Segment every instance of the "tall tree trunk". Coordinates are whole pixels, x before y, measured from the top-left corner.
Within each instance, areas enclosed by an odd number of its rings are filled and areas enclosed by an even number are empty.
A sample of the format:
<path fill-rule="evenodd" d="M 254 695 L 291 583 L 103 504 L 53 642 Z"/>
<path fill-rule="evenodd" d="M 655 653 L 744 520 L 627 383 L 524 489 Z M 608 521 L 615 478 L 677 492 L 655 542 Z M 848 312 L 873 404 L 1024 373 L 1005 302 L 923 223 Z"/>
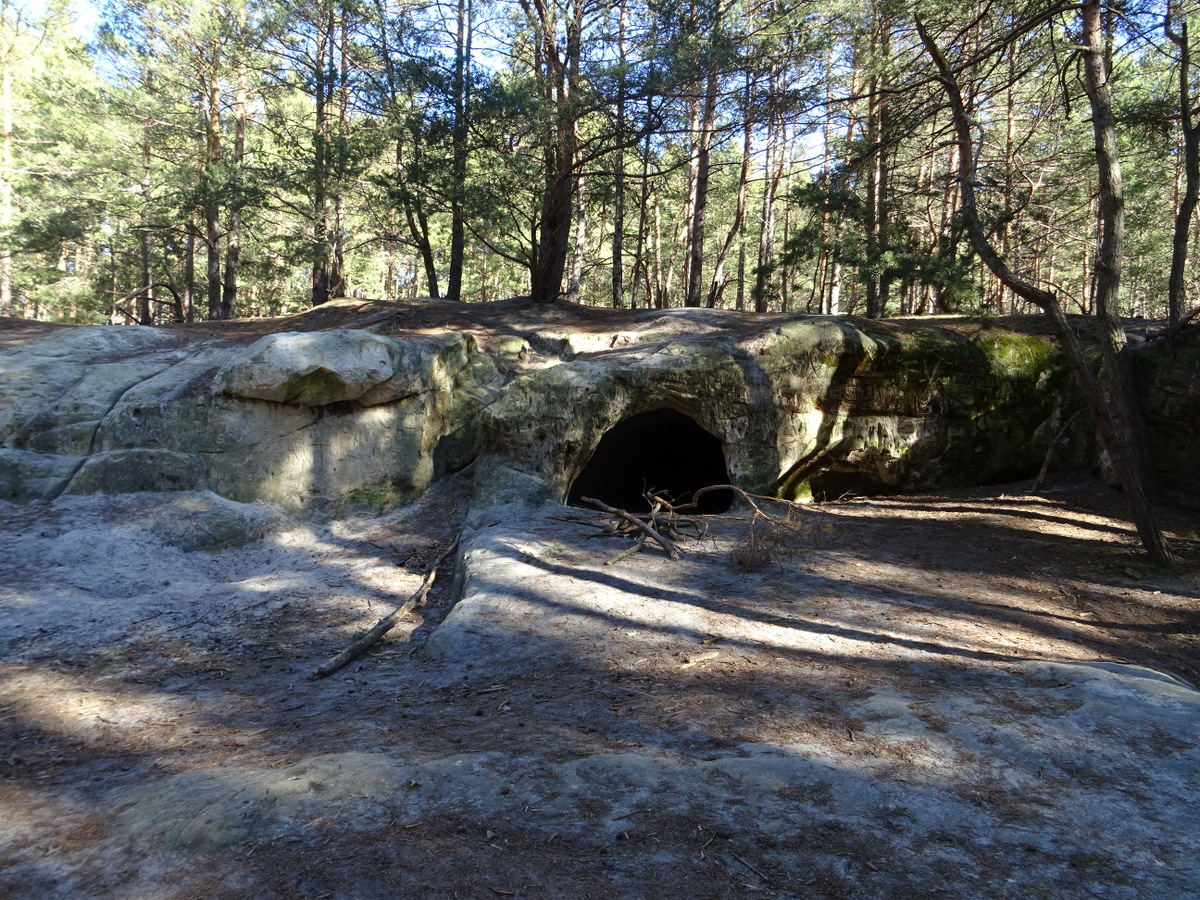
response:
<path fill-rule="evenodd" d="M 417 248 L 421 261 L 429 291 L 429 296 L 433 299 L 439 299 L 439 290 L 435 260 L 430 239 L 428 220 L 424 210 L 418 207 L 414 210 L 415 202 L 405 202 L 403 206 L 407 225 L 411 236 Z"/>
<path fill-rule="evenodd" d="M 630 300 L 631 309 L 637 307 L 637 294 L 639 283 L 644 290 L 646 297 L 645 304 L 648 309 L 653 305 L 654 288 L 650 265 L 647 261 L 646 246 L 650 239 L 650 210 L 651 184 L 649 172 L 651 152 L 651 139 L 648 134 L 644 140 L 641 154 L 640 199 L 638 215 L 637 240 L 634 247 L 633 282 Z"/>
<path fill-rule="evenodd" d="M 613 225 L 611 248 L 611 303 L 614 309 L 623 307 L 624 283 L 624 241 L 625 219 L 625 157 L 627 133 L 626 93 L 627 89 L 627 56 L 626 35 L 628 8 L 627 0 L 619 0 L 618 39 L 618 60 L 619 70 L 615 117 L 615 125 L 617 149 L 614 159 L 613 188 L 614 194 Z"/>
<path fill-rule="evenodd" d="M 839 212 L 834 219 L 833 236 L 832 264 L 828 274 L 828 296 L 823 311 L 830 315 L 841 315 L 841 303 L 844 279 L 844 268 L 841 245 L 845 224 L 843 218 L 845 213 Z M 847 117 L 844 133 L 844 145 L 842 163 L 843 170 L 849 170 L 853 160 L 853 143 L 859 120 L 855 103 L 847 105 Z M 850 95 L 857 96 L 861 86 L 861 60 L 859 54 L 855 52 L 850 75 Z M 854 309 L 853 286 L 850 309 Z"/>
<path fill-rule="evenodd" d="M 350 289 L 347 283 L 345 255 L 345 196 L 340 184 L 333 197 L 332 216 L 330 269 L 329 288 L 331 299 L 348 296 Z"/>
<path fill-rule="evenodd" d="M 710 62 L 710 70 L 706 78 L 698 133 L 694 152 L 696 160 L 694 194 L 687 244 L 689 252 L 688 275 L 685 291 L 685 307 L 700 307 L 702 299 L 705 228 L 711 164 L 711 148 L 719 80 L 714 64 Z"/>
<path fill-rule="evenodd" d="M 586 217 L 586 185 L 585 180 L 581 175 L 576 182 L 575 223 L 571 261 L 571 269 L 565 299 L 573 303 L 581 303 L 581 287 L 584 269 L 587 236 Z"/>
<path fill-rule="evenodd" d="M 890 279 L 883 264 L 888 241 L 887 209 L 889 168 L 887 162 L 886 144 L 889 139 L 888 117 L 889 107 L 884 72 L 890 52 L 890 25 L 881 11 L 872 32 L 872 55 L 875 68 L 869 82 L 867 137 L 868 152 L 872 155 L 868 161 L 866 239 L 868 264 L 871 268 L 866 284 L 866 315 L 870 318 L 879 318 L 886 314 Z"/>
<path fill-rule="evenodd" d="M 139 240 L 140 248 L 141 284 L 137 299 L 137 324 L 145 326 L 154 325 L 152 306 L 153 296 L 153 254 L 151 232 L 143 226 L 140 230 Z"/>
<path fill-rule="evenodd" d="M 814 285 L 814 292 L 817 297 L 817 311 L 821 314 L 829 314 L 828 293 L 832 280 L 832 270 L 836 263 L 836 248 L 833 235 L 834 219 L 829 203 L 822 203 L 820 218 L 820 248 Z M 832 166 L 833 160 L 834 110 L 833 103 L 833 82 L 835 74 L 835 64 L 836 44 L 831 40 L 825 68 L 825 116 L 822 131 L 822 143 L 821 178 L 827 192 L 831 192 L 834 186 Z"/>
<path fill-rule="evenodd" d="M 745 289 L 747 277 L 747 241 L 743 228 L 743 233 L 739 243 L 736 282 L 735 307 L 738 311 L 744 311 L 746 307 Z"/>
<path fill-rule="evenodd" d="M 406 194 L 402 205 L 410 235 L 420 255 L 430 296 L 434 299 L 439 299 L 439 286 L 435 259 L 431 241 L 427 214 L 417 197 Z M 403 170 L 403 141 L 397 137 L 394 157 L 396 177 L 401 177 Z"/>
<path fill-rule="evenodd" d="M 1096 314 L 1101 324 L 1102 351 L 1116 407 L 1126 413 L 1116 417 L 1117 424 L 1124 432 L 1134 468 L 1145 481 L 1146 491 L 1153 492 L 1154 485 L 1144 421 L 1140 408 L 1125 331 L 1120 319 L 1119 297 L 1125 251 L 1125 203 L 1112 100 L 1111 69 L 1111 46 L 1106 36 L 1101 0 L 1087 0 L 1082 8 L 1085 40 L 1084 75 L 1091 108 L 1095 151 L 1098 170 L 1098 202 L 1101 219 L 1101 230 L 1096 259 Z"/>
<path fill-rule="evenodd" d="M 12 81 L 12 39 L 9 33 L 11 12 L 8 0 L 0 2 L 0 38 L 3 42 L 0 61 L 0 125 L 3 133 L 0 150 L 0 243 L 0 315 L 13 316 L 13 288 L 14 266 L 9 230 L 13 224 L 14 210 L 14 194 L 13 183 L 15 158 L 14 149 Z"/>
<path fill-rule="evenodd" d="M 786 160 L 786 171 L 781 172 L 784 190 L 783 194 L 784 198 L 782 246 L 787 247 L 791 237 L 792 204 L 786 202 L 786 198 L 790 196 L 792 189 L 793 168 L 792 163 L 792 149 L 789 143 L 785 148 L 783 159 Z M 791 311 L 789 268 L 784 259 L 779 266 L 779 291 L 781 311 L 785 313 Z"/>
<path fill-rule="evenodd" d="M 1170 8 L 1164 18 L 1166 35 L 1179 48 L 1178 103 L 1183 150 L 1183 165 L 1184 187 L 1175 215 L 1168 297 L 1168 312 L 1170 321 L 1173 325 L 1180 321 L 1185 303 L 1185 276 L 1188 257 L 1190 231 L 1200 193 L 1200 125 L 1195 124 L 1193 112 L 1191 59 L 1187 19 L 1181 18 L 1178 33 L 1172 28 Z"/>
<path fill-rule="evenodd" d="M 181 294 L 181 301 L 183 320 L 187 322 L 194 321 L 195 315 L 195 250 L 196 238 L 194 222 L 189 220 L 185 237 L 183 282 Z"/>
<path fill-rule="evenodd" d="M 450 248 L 447 293 L 448 300 L 461 300 L 465 250 L 465 217 L 464 206 L 468 156 L 468 116 L 471 82 L 469 69 L 473 42 L 473 0 L 458 0 L 457 7 L 455 53 L 453 80 L 453 120 L 451 133 L 452 149 L 452 182 L 450 190 L 451 221 L 450 226 Z M 436 298 L 436 284 L 432 285 L 433 294 Z"/>
<path fill-rule="evenodd" d="M 205 164 L 209 190 L 204 209 L 206 228 L 207 273 L 207 302 L 209 319 L 218 320 L 229 318 L 222 304 L 221 254 L 220 239 L 220 205 L 216 195 L 217 170 L 222 160 L 221 131 L 221 106 L 219 60 L 219 48 L 214 41 L 211 47 L 210 66 L 205 83 L 206 141 Z"/>
<path fill-rule="evenodd" d="M 685 289 L 685 304 L 687 286 L 690 282 L 690 268 L 692 261 L 690 239 L 693 229 L 693 223 L 696 207 L 698 181 L 699 155 L 695 149 L 696 137 L 699 133 L 702 114 L 702 99 L 697 88 L 693 89 L 690 99 L 688 134 L 692 140 L 688 161 L 687 191 L 676 237 L 676 244 L 680 244 L 684 247 L 682 273 L 682 279 Z"/>
<path fill-rule="evenodd" d="M 960 149 L 957 143 L 949 148 L 948 153 L 945 186 L 942 198 L 940 220 L 937 232 L 942 235 L 954 232 L 953 224 L 959 212 L 959 197 L 960 191 L 956 189 L 957 177 L 961 162 L 958 157 Z M 943 287 L 938 290 L 936 309 L 940 312 L 949 312 L 949 288 Z M 954 249 L 952 244 L 945 252 L 953 253 Z M 952 241 L 957 241 L 957 237 L 952 237 Z"/>
<path fill-rule="evenodd" d="M 1107 68 L 1101 5 L 1099 0 L 1085 0 L 1082 8 L 1085 40 L 1084 64 L 1085 82 L 1091 106 L 1095 154 L 1098 168 L 1098 213 L 1100 237 L 1095 264 L 1096 290 L 1095 300 L 1097 315 L 1108 329 L 1120 333 L 1115 345 L 1124 346 L 1125 337 L 1118 320 L 1119 310 L 1118 302 L 1124 254 L 1125 230 L 1124 193 L 1113 117 L 1111 85 Z"/>
<path fill-rule="evenodd" d="M 581 36 L 583 20 L 583 2 L 575 2 L 571 21 L 566 26 L 565 48 L 560 48 L 553 14 L 549 7 L 535 0 L 522 0 L 522 5 L 536 34 L 535 62 L 543 82 L 543 94 L 551 111 L 543 148 L 544 177 L 542 206 L 535 253 L 531 263 L 531 296 L 535 302 L 552 302 L 560 297 L 569 252 L 573 202 L 576 186 L 576 151 L 578 140 L 575 104 L 580 72 Z"/>
<path fill-rule="evenodd" d="M 744 112 L 742 154 L 740 167 L 734 220 L 714 262 L 714 272 L 706 305 L 711 309 L 720 306 L 727 281 L 725 266 L 729 252 L 735 243 L 739 243 L 743 251 L 740 262 L 744 266 L 744 236 L 748 199 L 748 188 L 753 147 L 752 142 L 753 123 L 751 122 L 752 74 L 746 71 L 743 101 Z M 739 282 L 739 300 L 744 304 L 744 296 Z M 739 303 L 739 309 L 744 307 Z"/>
<path fill-rule="evenodd" d="M 119 275 L 116 249 L 120 242 L 122 231 L 122 221 L 118 216 L 113 223 L 113 237 L 109 247 L 109 286 L 110 296 L 108 307 L 106 324 L 115 325 L 119 310 L 117 304 L 121 294 L 119 284 Z"/>
<path fill-rule="evenodd" d="M 333 183 L 329 291 L 332 298 L 348 296 L 350 291 L 346 281 L 345 246 L 345 193 L 347 178 L 347 162 L 345 145 L 348 137 L 349 78 L 348 14 L 344 6 L 340 9 L 336 27 L 336 37 L 330 41 L 329 70 L 337 80 L 334 95 L 337 107 L 337 152 Z"/>
<path fill-rule="evenodd" d="M 664 275 L 664 264 L 662 241 L 662 224 L 661 189 L 655 189 L 654 194 L 653 217 L 653 260 L 652 301 L 654 308 L 661 309 L 667 308 L 669 287 L 668 277 Z"/>
<path fill-rule="evenodd" d="M 561 295 L 569 248 L 574 188 L 573 166 L 566 161 L 564 152 L 572 142 L 566 141 L 551 149 L 543 198 L 536 257 L 531 275 L 531 296 L 538 302 L 552 302 Z"/>
<path fill-rule="evenodd" d="M 317 8 L 315 55 L 313 157 L 312 186 L 313 217 L 311 302 L 314 307 L 330 300 L 328 212 L 327 181 L 328 175 L 328 115 L 329 89 L 326 59 L 332 39 L 333 14 L 331 4 Z"/>
<path fill-rule="evenodd" d="M 1043 310 L 1057 335 L 1073 374 L 1088 407 L 1101 445 L 1106 451 L 1123 488 L 1136 527 L 1144 547 L 1158 565 L 1174 568 L 1174 559 L 1159 526 L 1147 494 L 1136 448 L 1130 439 L 1127 424 L 1137 412 L 1120 392 L 1106 397 L 1077 338 L 1071 328 L 1056 295 L 1020 278 L 996 252 L 983 229 L 976 204 L 974 183 L 976 177 L 971 135 L 971 119 L 964 102 L 957 79 L 937 44 L 918 17 L 916 23 L 920 38 L 938 73 L 950 105 L 958 146 L 959 170 L 957 174 L 961 195 L 961 212 L 965 227 L 978 256 L 1006 287 Z M 1085 5 L 1085 36 L 1088 41 L 1086 68 L 1095 65 L 1092 26 L 1087 24 L 1088 9 Z M 1093 73 L 1086 72 L 1090 95 L 1094 94 Z M 1093 8 L 1090 14 L 1099 22 L 1098 9 Z M 1092 111 L 1103 114 L 1101 97 L 1100 108 Z M 1104 131 L 1103 123 L 1094 127 Z"/>
<path fill-rule="evenodd" d="M 219 215 L 219 206 L 211 202 L 204 207 L 205 219 L 206 268 L 208 316 L 209 320 L 223 320 L 221 265 Z"/>
<path fill-rule="evenodd" d="M 233 167 L 226 247 L 226 255 L 222 301 L 222 318 L 233 318 L 238 290 L 238 275 L 240 262 L 243 196 L 242 169 L 245 157 L 245 133 L 248 110 L 247 67 L 243 57 L 237 63 L 237 81 L 235 93 Z"/>
<path fill-rule="evenodd" d="M 1003 171 L 1004 175 L 1003 224 L 999 235 L 1001 255 L 1005 258 L 1011 258 L 1013 250 L 1012 241 L 1014 210 L 1015 177 L 1017 169 L 1015 149 L 1016 141 L 1016 124 L 1017 114 L 1016 103 L 1017 59 L 1016 54 L 1008 54 L 1008 84 L 1005 94 L 1005 114 L 1006 120 L 1004 162 Z M 997 313 L 1001 315 L 1005 313 L 1003 301 L 1003 286 L 993 277 L 995 284 Z"/>
<path fill-rule="evenodd" d="M 153 252 L 150 226 L 151 152 L 151 140 L 150 127 L 147 123 L 143 128 L 142 139 L 142 161 L 143 167 L 141 189 L 140 233 L 139 237 L 141 272 L 141 281 L 140 290 L 137 300 L 137 323 L 144 326 L 153 325 L 152 303 L 153 299 Z"/>
<path fill-rule="evenodd" d="M 767 138 L 767 151 L 764 165 L 762 218 L 754 292 L 755 311 L 760 313 L 769 311 L 771 296 L 771 282 L 774 274 L 776 258 L 775 247 L 775 201 L 783 165 L 785 139 L 783 133 L 786 127 L 777 115 L 773 114 L 768 125 Z"/>

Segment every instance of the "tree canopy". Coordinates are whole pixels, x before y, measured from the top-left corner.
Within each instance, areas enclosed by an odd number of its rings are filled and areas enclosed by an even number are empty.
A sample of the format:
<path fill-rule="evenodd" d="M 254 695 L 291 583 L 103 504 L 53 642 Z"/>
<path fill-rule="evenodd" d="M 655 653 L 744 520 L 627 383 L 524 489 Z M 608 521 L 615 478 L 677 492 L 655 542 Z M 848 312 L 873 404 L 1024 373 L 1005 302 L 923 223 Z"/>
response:
<path fill-rule="evenodd" d="M 876 316 L 1033 311 L 978 254 L 962 210 L 961 154 L 969 151 L 978 226 L 1011 270 L 1055 293 L 1068 312 L 1092 312 L 1114 300 L 1117 314 L 1180 318 L 1196 301 L 1194 214 L 1200 189 L 1200 124 L 1196 123 L 1195 3 L 1125 1 L 1103 5 L 1090 34 L 1084 4 L 862 0 L 460 0 L 438 3 L 373 0 L 109 0 L 90 39 L 76 35 L 69 5 L 1 0 L 0 16 L 0 314 L 79 322 L 154 322 L 286 313 L 339 296 L 493 299 L 516 294 L 618 306 L 698 306 Z M 1122 278 L 1116 294 L 1096 253 L 1112 233 L 1088 86 L 1088 40 L 1099 40 L 1111 101 L 1113 155 L 1124 164 Z M 952 69 L 972 136 L 966 148 L 918 23 Z"/>

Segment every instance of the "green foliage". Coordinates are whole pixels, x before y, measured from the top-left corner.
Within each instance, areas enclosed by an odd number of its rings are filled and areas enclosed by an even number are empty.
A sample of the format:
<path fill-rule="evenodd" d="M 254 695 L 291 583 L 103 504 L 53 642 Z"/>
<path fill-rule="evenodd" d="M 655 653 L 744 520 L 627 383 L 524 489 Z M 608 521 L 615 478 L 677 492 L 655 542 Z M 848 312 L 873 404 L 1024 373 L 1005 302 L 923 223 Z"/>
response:
<path fill-rule="evenodd" d="M 568 241 L 584 302 L 610 303 L 616 274 L 622 303 L 678 303 L 690 260 L 697 161 L 703 146 L 711 161 L 701 253 L 704 293 L 726 306 L 758 296 L 765 307 L 863 313 L 868 292 L 889 299 L 884 313 L 1008 312 L 1022 307 L 974 260 L 958 225 L 955 152 L 940 97 L 904 3 L 845 0 L 822 5 L 627 0 L 603 6 L 563 0 L 528 7 L 506 0 L 455 6 L 361 4 L 343 0 L 111 0 L 91 46 L 74 37 L 61 3 L 38 19 L 8 8 L 2 64 L 11 76 L 11 207 L 0 202 L 0 237 L 11 261 L 11 312 L 43 318 L 130 321 L 144 276 L 194 298 L 194 316 L 206 315 L 210 264 L 222 281 L 233 270 L 238 315 L 279 314 L 308 305 L 318 263 L 341 272 L 344 293 L 391 298 L 419 296 L 447 282 L 457 224 L 464 227 L 462 297 L 478 300 L 525 292 L 547 249 L 541 229 L 552 196 L 566 197 Z M 988 233 L 1014 269 L 1052 286 L 1076 309 L 1088 306 L 1095 235 L 1095 157 L 1074 51 L 1077 24 L 1067 15 L 1026 27 L 1044 8 L 1020 2 L 974 10 L 940 0 L 919 9 L 943 39 L 989 52 L 961 68 L 976 126 L 976 193 Z M 1180 170 L 1177 53 L 1154 10 L 1129 7 L 1112 55 L 1128 225 L 1124 312 L 1154 316 L 1163 309 Z M 710 132 L 698 129 L 709 85 L 715 97 Z M 189 312 L 156 301 L 156 322 Z M 554 158 L 565 137 L 577 148 L 565 163 Z M 1200 295 L 1193 266 L 1187 273 L 1191 295 Z M 582 197 L 583 228 L 572 220 Z"/>

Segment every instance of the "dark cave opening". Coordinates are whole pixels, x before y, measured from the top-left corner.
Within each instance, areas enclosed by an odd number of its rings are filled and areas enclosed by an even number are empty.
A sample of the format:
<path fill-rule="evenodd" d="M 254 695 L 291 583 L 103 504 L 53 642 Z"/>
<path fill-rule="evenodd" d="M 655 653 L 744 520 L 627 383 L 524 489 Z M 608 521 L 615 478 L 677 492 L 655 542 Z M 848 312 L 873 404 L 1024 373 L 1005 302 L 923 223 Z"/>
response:
<path fill-rule="evenodd" d="M 677 503 L 690 501 L 694 491 L 705 486 L 730 483 L 727 465 L 720 441 L 689 417 L 675 410 L 663 408 L 634 415 L 618 423 L 603 436 L 582 472 L 576 477 L 567 495 L 570 505 L 585 506 L 582 497 L 596 498 L 612 506 L 634 512 L 649 512 L 649 504 L 643 493 L 651 491 Z M 734 494 L 727 490 L 711 492 L 702 496 L 697 511 L 708 515 L 728 511 Z"/>

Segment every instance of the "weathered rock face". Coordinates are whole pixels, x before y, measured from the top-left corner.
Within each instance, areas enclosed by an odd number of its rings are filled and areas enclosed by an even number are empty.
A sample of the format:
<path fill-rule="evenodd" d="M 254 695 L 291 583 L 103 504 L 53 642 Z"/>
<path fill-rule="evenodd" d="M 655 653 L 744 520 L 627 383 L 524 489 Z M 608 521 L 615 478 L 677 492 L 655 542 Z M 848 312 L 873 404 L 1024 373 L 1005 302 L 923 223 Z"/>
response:
<path fill-rule="evenodd" d="M 315 331 L 305 316 L 280 321 L 281 330 L 249 343 L 235 334 L 100 327 L 65 329 L 17 342 L 0 353 L 0 498 L 50 498 L 61 493 L 208 490 L 237 501 L 264 499 L 286 506 L 352 498 L 388 503 L 418 494 L 438 475 L 479 459 L 484 491 L 563 501 L 609 430 L 632 416 L 667 409 L 684 414 L 717 440 L 731 479 L 748 490 L 796 498 L 996 482 L 1033 475 L 1065 417 L 1078 408 L 1059 354 L 1045 337 L 958 322 L 956 327 L 815 317 L 755 317 L 711 310 L 587 311 L 571 308 L 373 303 L 369 329 L 351 315 Z M 696 440 L 663 444 L 686 462 Z M 413 327 L 419 315 L 440 329 Z"/>
<path fill-rule="evenodd" d="M 272 335 L 246 349 L 228 341 L 185 346 L 175 337 L 151 330 L 95 327 L 51 332 L 3 354 L 0 394 L 3 448 L 0 452 L 0 497 L 29 500 L 73 493 L 208 489 L 234 500 L 266 499 L 288 507 L 365 491 L 397 500 L 422 491 L 441 471 L 462 467 L 475 455 L 476 419 L 498 373 L 468 334 L 424 335 L 398 339 L 351 331 L 299 335 Z"/>
<path fill-rule="evenodd" d="M 675 312 L 662 315 L 668 334 L 646 335 L 633 351 L 592 353 L 515 379 L 484 412 L 485 448 L 506 458 L 511 466 L 541 475 L 563 496 L 607 431 L 629 416 L 662 407 L 682 411 L 722 442 L 732 479 L 749 490 L 796 498 L 855 491 L 882 491 L 988 482 L 1034 472 L 1059 421 L 1067 381 L 1060 357 L 1046 340 L 1009 333 L 974 341 L 954 332 L 829 318 L 782 319 L 750 333 L 730 327 L 732 314 Z M 671 334 L 671 325 L 689 336 Z"/>
<path fill-rule="evenodd" d="M 1160 482 L 1167 491 L 1193 502 L 1200 499 L 1200 468 L 1196 463 L 1196 448 L 1200 446 L 1200 337 L 1192 333 L 1168 345 L 1142 347 L 1134 354 L 1153 457 Z"/>

